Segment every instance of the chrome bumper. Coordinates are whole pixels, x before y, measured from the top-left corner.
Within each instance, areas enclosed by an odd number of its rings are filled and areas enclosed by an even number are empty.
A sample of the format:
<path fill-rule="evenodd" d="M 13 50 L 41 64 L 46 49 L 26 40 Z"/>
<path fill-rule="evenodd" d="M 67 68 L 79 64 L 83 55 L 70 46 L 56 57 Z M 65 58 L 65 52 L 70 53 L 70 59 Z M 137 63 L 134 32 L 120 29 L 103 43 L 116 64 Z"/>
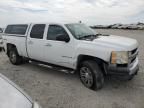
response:
<path fill-rule="evenodd" d="M 138 58 L 137 58 L 132 62 L 134 63 L 132 63 L 126 67 L 121 67 L 114 65 L 116 66 L 112 65 L 109 65 L 107 68 L 107 73 L 110 75 L 112 75 L 119 78 L 124 79 L 128 79 L 133 76 L 136 75 L 139 69 L 138 61 L 139 63 Z"/>
<path fill-rule="evenodd" d="M 139 69 L 138 62 L 138 58 L 136 58 L 135 62 L 130 65 L 129 71 L 129 75 L 132 75 L 136 73 Z"/>

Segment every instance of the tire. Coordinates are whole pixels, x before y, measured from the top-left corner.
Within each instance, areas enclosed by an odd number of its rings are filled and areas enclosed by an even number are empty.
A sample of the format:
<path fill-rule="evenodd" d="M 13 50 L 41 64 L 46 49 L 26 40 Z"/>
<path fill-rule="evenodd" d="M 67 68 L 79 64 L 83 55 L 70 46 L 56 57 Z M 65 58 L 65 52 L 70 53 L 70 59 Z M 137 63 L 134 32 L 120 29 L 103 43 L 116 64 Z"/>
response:
<path fill-rule="evenodd" d="M 24 63 L 29 63 L 29 59 L 27 58 L 23 58 L 23 63 L 26 64 Z"/>
<path fill-rule="evenodd" d="M 9 55 L 9 59 L 11 63 L 15 65 L 19 65 L 23 63 L 23 58 L 20 56 L 19 56 L 17 51 L 16 48 L 12 48 L 11 50 L 10 48 Z"/>
<path fill-rule="evenodd" d="M 134 79 L 134 76 L 130 76 L 127 80 L 128 81 L 130 81 Z"/>
<path fill-rule="evenodd" d="M 81 66 L 79 70 L 79 76 L 81 81 L 84 85 L 85 86 L 90 89 L 94 90 L 98 90 L 102 88 L 104 84 L 104 76 L 100 68 L 96 62 L 91 60 L 87 61 L 84 61 Z"/>

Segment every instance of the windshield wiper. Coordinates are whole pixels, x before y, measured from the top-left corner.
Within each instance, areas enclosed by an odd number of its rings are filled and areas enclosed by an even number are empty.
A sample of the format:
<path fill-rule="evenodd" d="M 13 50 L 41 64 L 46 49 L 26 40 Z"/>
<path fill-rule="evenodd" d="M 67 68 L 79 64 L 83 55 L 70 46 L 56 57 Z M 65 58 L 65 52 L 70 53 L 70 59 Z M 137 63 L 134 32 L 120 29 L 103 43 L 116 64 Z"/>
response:
<path fill-rule="evenodd" d="M 101 34 L 90 34 L 92 35 L 87 35 L 80 37 L 79 38 L 79 39 L 83 39 L 91 37 L 89 38 L 95 38 L 100 35 L 103 35 Z"/>

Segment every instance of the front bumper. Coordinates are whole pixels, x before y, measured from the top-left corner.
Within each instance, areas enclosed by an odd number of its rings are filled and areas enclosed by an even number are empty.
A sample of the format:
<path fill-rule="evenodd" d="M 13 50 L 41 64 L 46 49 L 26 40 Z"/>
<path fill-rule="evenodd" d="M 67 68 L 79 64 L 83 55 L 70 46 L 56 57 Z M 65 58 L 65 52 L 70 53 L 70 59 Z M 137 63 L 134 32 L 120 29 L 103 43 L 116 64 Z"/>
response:
<path fill-rule="evenodd" d="M 121 67 L 114 65 L 109 65 L 107 68 L 107 72 L 108 74 L 116 77 L 122 79 L 126 80 L 129 79 L 135 75 L 136 75 L 139 69 L 138 60 L 138 58 L 137 58 L 132 62 L 134 63 L 132 63 L 126 67 Z"/>

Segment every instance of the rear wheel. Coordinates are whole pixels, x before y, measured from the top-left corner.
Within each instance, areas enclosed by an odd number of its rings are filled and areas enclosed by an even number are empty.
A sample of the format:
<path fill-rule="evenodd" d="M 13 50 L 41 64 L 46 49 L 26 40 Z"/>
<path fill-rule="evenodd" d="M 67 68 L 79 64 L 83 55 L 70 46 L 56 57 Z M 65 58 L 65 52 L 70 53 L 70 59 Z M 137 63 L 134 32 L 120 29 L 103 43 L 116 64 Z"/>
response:
<path fill-rule="evenodd" d="M 102 72 L 99 66 L 98 65 L 95 61 L 89 60 L 90 61 L 85 61 L 83 62 L 81 67 L 80 68 L 79 74 L 81 82 L 88 88 L 93 90 L 97 90 L 102 88 L 104 84 L 104 77 Z"/>
<path fill-rule="evenodd" d="M 16 48 L 12 48 L 9 52 L 9 58 L 11 63 L 15 65 L 17 65 L 22 64 L 23 60 L 24 59 L 20 56 L 19 56 L 17 51 Z"/>

